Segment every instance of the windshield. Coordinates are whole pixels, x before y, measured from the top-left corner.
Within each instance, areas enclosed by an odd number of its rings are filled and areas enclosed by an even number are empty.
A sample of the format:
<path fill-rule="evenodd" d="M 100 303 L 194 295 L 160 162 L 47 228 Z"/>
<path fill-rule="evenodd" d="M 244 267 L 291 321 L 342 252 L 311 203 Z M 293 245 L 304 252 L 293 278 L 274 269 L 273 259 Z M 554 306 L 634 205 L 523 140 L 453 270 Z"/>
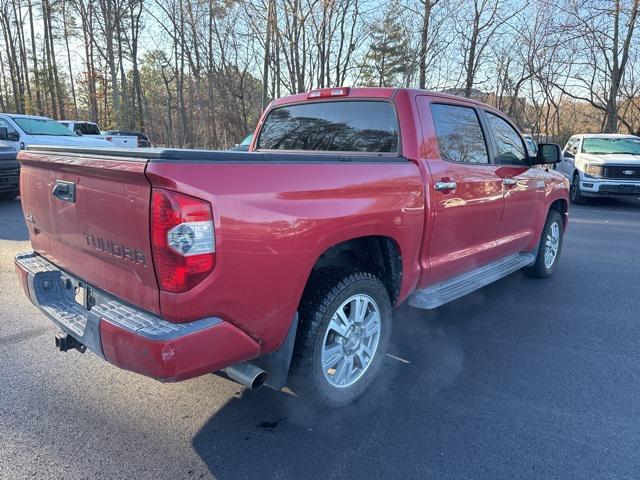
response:
<path fill-rule="evenodd" d="M 627 154 L 640 155 L 640 138 L 626 137 L 628 138 L 586 138 L 583 140 L 582 151 L 583 153 L 594 154 Z"/>
<path fill-rule="evenodd" d="M 253 134 L 249 134 L 248 136 L 244 138 L 240 145 L 245 146 L 249 146 L 251 143 L 253 138 Z"/>
<path fill-rule="evenodd" d="M 68 128 L 53 120 L 49 119 L 22 117 L 12 117 L 15 123 L 26 133 L 32 135 L 63 136 L 78 136 L 73 132 L 71 132 Z"/>

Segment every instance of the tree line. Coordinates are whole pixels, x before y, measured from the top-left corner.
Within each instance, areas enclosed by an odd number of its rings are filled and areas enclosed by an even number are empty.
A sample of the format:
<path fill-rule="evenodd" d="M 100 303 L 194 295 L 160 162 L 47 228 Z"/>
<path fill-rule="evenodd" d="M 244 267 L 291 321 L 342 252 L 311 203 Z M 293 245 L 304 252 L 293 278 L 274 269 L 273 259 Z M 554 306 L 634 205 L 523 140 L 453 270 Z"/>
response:
<path fill-rule="evenodd" d="M 504 110 L 525 130 L 543 139 L 563 141 L 576 131 L 640 132 L 640 81 L 639 0 L 276 0 L 0 0 L 0 111 L 46 115 L 54 118 L 92 120 L 106 128 L 147 131 L 154 144 L 221 149 L 239 141 L 254 128 L 262 109 L 274 98 L 315 88 L 338 86 L 383 86 L 424 88 L 477 98 Z"/>

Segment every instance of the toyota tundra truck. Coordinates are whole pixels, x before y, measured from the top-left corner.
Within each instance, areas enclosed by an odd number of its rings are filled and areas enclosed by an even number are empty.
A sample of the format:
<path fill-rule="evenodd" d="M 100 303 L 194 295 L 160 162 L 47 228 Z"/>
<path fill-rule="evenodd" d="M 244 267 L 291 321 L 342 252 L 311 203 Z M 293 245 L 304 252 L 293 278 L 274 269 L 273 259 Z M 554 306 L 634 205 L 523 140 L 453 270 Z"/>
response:
<path fill-rule="evenodd" d="M 568 217 L 568 180 L 549 166 L 559 161 L 559 146 L 540 143 L 536 157 L 530 157 L 523 136 L 505 114 L 473 100 L 419 90 L 383 88 L 330 88 L 274 100 L 261 116 L 248 152 L 167 149 L 104 149 L 32 147 L 20 152 L 22 204 L 33 250 L 16 256 L 15 265 L 24 293 L 62 332 L 55 338 L 59 350 L 89 350 L 121 368 L 171 383 L 216 371 L 252 389 L 264 384 L 279 390 L 285 386 L 301 397 L 332 408 L 350 403 L 376 381 L 390 341 L 393 307 L 407 301 L 416 308 L 434 309 L 520 269 L 532 277 L 550 277 L 557 265 Z"/>

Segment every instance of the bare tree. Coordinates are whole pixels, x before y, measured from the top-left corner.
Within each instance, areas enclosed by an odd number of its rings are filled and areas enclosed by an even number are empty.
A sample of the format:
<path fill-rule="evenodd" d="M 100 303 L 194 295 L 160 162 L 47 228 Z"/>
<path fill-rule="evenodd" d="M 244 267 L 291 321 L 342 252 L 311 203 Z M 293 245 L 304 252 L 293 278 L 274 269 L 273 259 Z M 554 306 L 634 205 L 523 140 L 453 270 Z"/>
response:
<path fill-rule="evenodd" d="M 617 132 L 619 121 L 626 122 L 619 115 L 619 95 L 632 51 L 638 44 L 636 30 L 639 19 L 639 10 L 640 0 L 630 0 L 623 2 L 619 0 L 604 3 L 596 0 L 582 1 L 568 0 L 561 7 L 564 16 L 561 26 L 565 32 L 573 32 L 566 37 L 572 41 L 568 45 L 575 52 L 572 68 L 568 70 L 566 76 L 571 80 L 566 88 L 562 87 L 564 93 L 572 98 L 587 102 L 594 108 L 604 113 L 602 128 L 604 132 Z"/>
<path fill-rule="evenodd" d="M 477 75 L 490 51 L 489 47 L 505 28 L 509 21 L 526 7 L 522 6 L 518 8 L 504 0 L 473 0 L 473 9 L 459 8 L 460 15 L 457 20 L 459 34 L 461 39 L 461 48 L 464 60 L 462 67 L 462 72 L 464 77 L 462 91 L 465 97 L 470 97 L 477 82 Z"/>
<path fill-rule="evenodd" d="M 637 31 L 639 0 L 394 0 L 386 5 L 374 0 L 17 0 L 0 0 L 0 110 L 34 112 L 58 118 L 68 113 L 111 127 L 146 130 L 158 144 L 222 148 L 238 141 L 255 127 L 261 110 L 270 99 L 315 88 L 349 85 L 413 86 L 452 91 L 471 97 L 483 90 L 482 98 L 509 113 L 522 128 L 545 138 L 564 139 L 577 129 L 615 131 L 619 128 L 634 132 L 640 131 L 640 44 Z"/>

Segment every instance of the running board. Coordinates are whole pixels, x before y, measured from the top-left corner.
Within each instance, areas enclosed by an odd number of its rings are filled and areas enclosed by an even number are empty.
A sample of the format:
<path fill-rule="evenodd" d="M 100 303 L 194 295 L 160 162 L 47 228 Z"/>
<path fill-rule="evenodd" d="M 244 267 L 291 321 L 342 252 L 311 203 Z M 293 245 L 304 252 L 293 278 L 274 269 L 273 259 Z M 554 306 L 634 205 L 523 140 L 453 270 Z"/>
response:
<path fill-rule="evenodd" d="M 535 262 L 535 255 L 531 253 L 519 253 L 504 258 L 489 264 L 414 293 L 408 301 L 411 306 L 424 309 L 433 309 L 466 295 Z"/>

